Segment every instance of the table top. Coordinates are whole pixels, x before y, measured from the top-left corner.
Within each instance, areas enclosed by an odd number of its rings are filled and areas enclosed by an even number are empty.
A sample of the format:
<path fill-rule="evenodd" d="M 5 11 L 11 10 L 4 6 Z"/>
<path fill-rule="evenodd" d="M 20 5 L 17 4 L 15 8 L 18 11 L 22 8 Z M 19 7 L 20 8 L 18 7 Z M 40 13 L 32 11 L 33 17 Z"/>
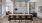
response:
<path fill-rule="evenodd" d="M 25 15 L 23 16 L 28 15 L 33 15 L 31 14 L 9 14 L 10 16 L 13 15 L 15 16 L 18 15 L 22 16 Z"/>

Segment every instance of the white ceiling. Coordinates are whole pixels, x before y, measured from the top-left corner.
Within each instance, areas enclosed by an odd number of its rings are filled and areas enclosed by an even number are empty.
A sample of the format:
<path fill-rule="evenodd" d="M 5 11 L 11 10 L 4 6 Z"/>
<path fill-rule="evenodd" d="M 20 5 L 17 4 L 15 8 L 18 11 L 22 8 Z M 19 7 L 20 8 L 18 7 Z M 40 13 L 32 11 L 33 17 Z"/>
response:
<path fill-rule="evenodd" d="M 1 1 L 0 4 L 1 5 L 2 5 Z"/>
<path fill-rule="evenodd" d="M 10 0 L 13 1 L 20 2 L 20 1 L 24 2 L 27 1 L 31 1 L 29 0 Z"/>
<path fill-rule="evenodd" d="M 10 0 L 6 0 L 6 2 L 13 2 Z"/>
<path fill-rule="evenodd" d="M 2 0 L 0 0 L 0 7 L 2 7 Z"/>
<path fill-rule="evenodd" d="M 3 1 L 1 0 L 0 0 L 1 3 Z"/>

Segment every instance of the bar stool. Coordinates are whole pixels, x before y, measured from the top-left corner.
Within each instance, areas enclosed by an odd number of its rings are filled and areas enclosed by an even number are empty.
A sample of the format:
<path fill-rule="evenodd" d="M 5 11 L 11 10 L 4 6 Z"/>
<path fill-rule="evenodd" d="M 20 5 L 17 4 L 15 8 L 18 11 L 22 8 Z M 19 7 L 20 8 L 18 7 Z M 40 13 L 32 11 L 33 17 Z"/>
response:
<path fill-rule="evenodd" d="M 16 23 L 16 16 L 14 16 L 15 23 Z"/>
<path fill-rule="evenodd" d="M 19 16 L 19 23 L 22 22 L 22 16 Z M 21 20 L 21 21 L 20 22 L 20 20 Z"/>
<path fill-rule="evenodd" d="M 25 23 L 26 23 L 26 20 L 28 20 L 27 16 L 28 17 L 26 14 L 25 18 Z"/>
<path fill-rule="evenodd" d="M 8 23 L 10 20 L 10 15 L 8 18 Z"/>
<path fill-rule="evenodd" d="M 31 20 L 32 18 L 31 14 L 30 16 L 29 14 L 28 19 Z"/>
<path fill-rule="evenodd" d="M 19 18 L 18 14 L 16 17 L 17 18 Z"/>
<path fill-rule="evenodd" d="M 30 15 L 28 17 L 31 21 L 33 23 L 33 17 L 34 16 Z"/>
<path fill-rule="evenodd" d="M 25 23 L 25 15 L 22 15 L 22 23 Z"/>
<path fill-rule="evenodd" d="M 23 14 L 22 18 L 24 21 L 25 16 Z"/>
<path fill-rule="evenodd" d="M 14 15 L 10 16 L 10 20 L 14 20 L 14 16 L 12 16 Z"/>
<path fill-rule="evenodd" d="M 15 18 L 14 17 L 13 15 L 12 15 L 8 17 L 8 23 Z"/>

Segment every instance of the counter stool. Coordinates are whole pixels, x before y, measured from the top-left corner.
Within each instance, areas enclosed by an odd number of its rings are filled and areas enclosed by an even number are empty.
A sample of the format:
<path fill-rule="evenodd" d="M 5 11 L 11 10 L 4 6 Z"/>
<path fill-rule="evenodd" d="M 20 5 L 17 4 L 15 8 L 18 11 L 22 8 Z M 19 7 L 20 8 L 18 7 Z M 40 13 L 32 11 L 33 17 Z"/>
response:
<path fill-rule="evenodd" d="M 8 23 L 15 18 L 13 17 L 15 16 L 9 16 L 8 19 Z"/>
<path fill-rule="evenodd" d="M 19 23 L 22 22 L 22 16 L 19 16 Z M 21 21 L 20 22 L 20 20 L 21 20 Z"/>
<path fill-rule="evenodd" d="M 14 16 L 9 16 L 8 18 L 8 22 L 9 21 L 14 19 Z"/>
<path fill-rule="evenodd" d="M 23 18 L 25 18 L 24 14 L 22 17 L 22 20 L 26 20 Z"/>
<path fill-rule="evenodd" d="M 32 23 L 33 23 L 33 17 L 34 16 L 30 15 L 28 17 L 29 21 L 30 19 Z"/>
<path fill-rule="evenodd" d="M 16 23 L 16 16 L 14 16 L 15 23 Z"/>
<path fill-rule="evenodd" d="M 26 14 L 25 18 L 25 23 L 26 23 L 26 20 L 28 20 L 27 16 L 28 17 Z"/>

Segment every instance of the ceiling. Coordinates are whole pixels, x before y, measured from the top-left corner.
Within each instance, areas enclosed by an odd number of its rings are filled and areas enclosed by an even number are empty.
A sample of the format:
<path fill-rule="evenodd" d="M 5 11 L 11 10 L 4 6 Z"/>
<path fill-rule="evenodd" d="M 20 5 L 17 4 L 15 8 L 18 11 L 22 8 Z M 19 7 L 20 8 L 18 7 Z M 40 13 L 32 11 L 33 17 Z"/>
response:
<path fill-rule="evenodd" d="M 2 5 L 1 1 L 0 4 L 1 5 Z"/>
<path fill-rule="evenodd" d="M 0 0 L 1 3 L 3 1 L 1 0 Z"/>
<path fill-rule="evenodd" d="M 24 2 L 26 1 L 27 2 L 31 0 L 10 0 L 14 2 L 14 1 L 17 2 L 21 2 L 19 1 Z"/>
<path fill-rule="evenodd" d="M 0 6 L 1 8 L 2 4 L 0 1 Z"/>

